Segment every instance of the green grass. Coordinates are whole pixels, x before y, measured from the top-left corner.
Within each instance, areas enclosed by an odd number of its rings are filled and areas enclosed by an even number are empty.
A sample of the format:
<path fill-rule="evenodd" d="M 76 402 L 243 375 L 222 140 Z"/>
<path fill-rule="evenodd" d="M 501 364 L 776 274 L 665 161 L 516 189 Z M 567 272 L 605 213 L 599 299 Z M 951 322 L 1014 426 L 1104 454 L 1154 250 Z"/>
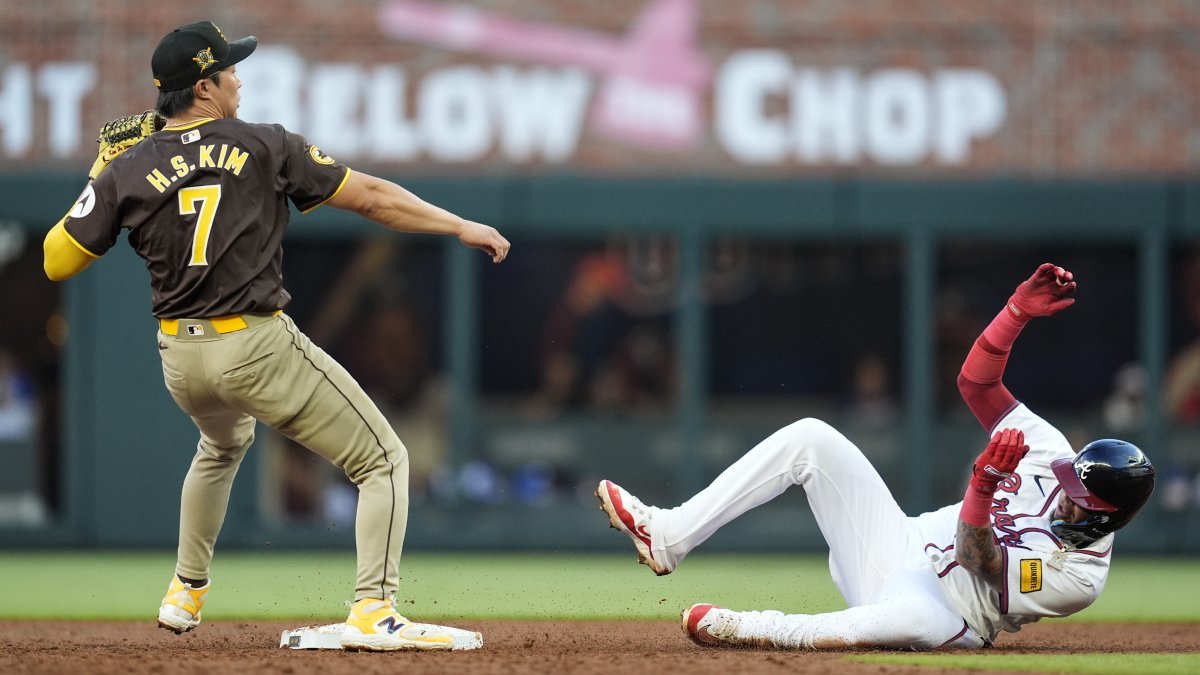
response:
<path fill-rule="evenodd" d="M 845 606 L 829 578 L 825 556 L 753 555 L 712 555 L 697 553 L 671 576 L 657 578 L 630 555 L 560 554 L 407 554 L 402 561 L 402 580 L 398 598 L 413 616 L 426 620 L 470 618 L 563 619 L 638 619 L 677 620 L 679 610 L 694 602 L 709 601 L 738 609 L 768 609 L 812 613 L 838 610 Z M 0 552 L 0 619 L 36 619 L 63 618 L 141 620 L 154 613 L 173 569 L 174 556 L 163 553 L 83 553 L 55 551 L 42 553 Z M 212 571 L 214 586 L 204 613 L 209 620 L 298 619 L 317 621 L 339 619 L 353 593 L 354 560 L 350 554 L 281 552 L 265 554 L 218 553 Z M 1070 620 L 1089 621 L 1200 622 L 1200 607 L 1190 589 L 1200 588 L 1200 559 L 1151 560 L 1119 559 L 1114 566 L 1106 591 L 1096 605 Z"/>
<path fill-rule="evenodd" d="M 790 607 L 829 612 L 844 607 L 822 560 L 807 556 L 699 556 L 687 562 L 687 572 L 658 578 L 631 555 L 405 554 L 397 599 L 423 620 L 458 618 L 580 619 L 609 618 L 677 619 L 680 610 L 694 602 L 709 601 L 745 608 Z M 0 553 L 0 618 L 75 618 L 142 619 L 155 611 L 175 565 L 170 554 L 48 553 Z M 213 589 L 204 610 L 207 619 L 322 619 L 339 617 L 346 611 L 343 602 L 352 597 L 355 567 L 353 555 L 324 553 L 218 554 L 212 567 Z"/>
<path fill-rule="evenodd" d="M 1075 621 L 1092 622 L 1128 621 L 1141 622 L 1195 622 L 1200 620 L 1200 558 L 1139 559 L 1118 557 L 1112 564 L 1107 584 L 1099 599 L 1088 609 L 1071 618 Z"/>
<path fill-rule="evenodd" d="M 1044 654 L 923 654 L 850 656 L 849 660 L 861 662 L 902 666 L 927 666 L 942 669 L 959 669 L 984 671 L 1078 673 L 1092 675 L 1136 673 L 1140 675 L 1189 675 L 1200 671 L 1200 654 L 1173 654 L 1141 653 L 1048 655 Z"/>

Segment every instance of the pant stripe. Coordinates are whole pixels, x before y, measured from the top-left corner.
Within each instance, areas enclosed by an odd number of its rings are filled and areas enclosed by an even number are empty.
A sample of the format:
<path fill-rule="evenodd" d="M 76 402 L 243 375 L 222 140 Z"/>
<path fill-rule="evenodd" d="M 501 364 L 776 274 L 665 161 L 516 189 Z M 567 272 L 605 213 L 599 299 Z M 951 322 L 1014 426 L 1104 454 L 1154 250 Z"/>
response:
<path fill-rule="evenodd" d="M 945 647 L 955 642 L 962 637 L 969 631 L 969 627 L 964 619 L 963 624 L 963 628 L 954 636 L 950 638 L 941 644 L 939 648 Z"/>
<path fill-rule="evenodd" d="M 375 439 L 389 467 L 389 483 L 392 501 L 384 553 L 384 557 L 381 574 L 380 593 L 380 599 L 387 597 L 385 588 L 388 569 L 388 552 L 393 531 L 396 499 L 394 479 L 394 466 L 389 459 L 386 448 L 363 414 L 355 407 L 352 401 L 336 384 L 323 369 L 316 365 L 298 343 L 296 335 L 291 327 L 285 326 L 292 338 L 292 345 L 309 364 L 322 375 L 325 380 L 344 398 L 349 406 L 356 413 Z"/>

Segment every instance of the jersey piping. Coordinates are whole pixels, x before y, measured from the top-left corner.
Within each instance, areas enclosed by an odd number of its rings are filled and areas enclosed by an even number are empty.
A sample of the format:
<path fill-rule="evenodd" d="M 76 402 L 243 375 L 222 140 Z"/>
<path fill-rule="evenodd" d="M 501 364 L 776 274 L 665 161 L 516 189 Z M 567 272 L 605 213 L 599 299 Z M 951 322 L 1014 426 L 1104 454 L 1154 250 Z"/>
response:
<path fill-rule="evenodd" d="M 176 131 L 187 130 L 201 125 L 210 122 L 214 121 L 215 118 L 202 118 L 188 122 L 182 123 L 178 125 L 165 126 L 161 131 Z"/>
<path fill-rule="evenodd" d="M 68 241 L 83 253 L 94 259 L 98 259 L 100 255 L 93 253 L 81 244 L 67 231 L 65 227 L 61 227 L 61 231 Z"/>
<path fill-rule="evenodd" d="M 306 214 L 323 205 L 338 195 L 344 187 L 347 182 L 351 172 L 350 168 L 347 167 L 344 176 L 336 189 L 328 197 L 316 204 L 308 208 L 301 211 L 302 214 Z"/>

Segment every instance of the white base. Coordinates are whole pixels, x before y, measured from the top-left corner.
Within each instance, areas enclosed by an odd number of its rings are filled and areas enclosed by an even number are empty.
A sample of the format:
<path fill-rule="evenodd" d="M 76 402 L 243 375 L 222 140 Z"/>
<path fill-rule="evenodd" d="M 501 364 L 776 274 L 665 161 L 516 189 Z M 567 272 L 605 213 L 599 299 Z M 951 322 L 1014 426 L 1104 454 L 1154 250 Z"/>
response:
<path fill-rule="evenodd" d="M 320 626 L 309 626 L 282 632 L 279 647 L 295 649 L 341 649 L 341 635 L 345 628 L 345 623 Z M 453 641 L 451 650 L 459 651 L 480 649 L 483 645 L 482 633 L 443 626 L 431 626 L 435 631 L 451 635 Z M 418 627 L 429 624 L 413 624 Z"/>

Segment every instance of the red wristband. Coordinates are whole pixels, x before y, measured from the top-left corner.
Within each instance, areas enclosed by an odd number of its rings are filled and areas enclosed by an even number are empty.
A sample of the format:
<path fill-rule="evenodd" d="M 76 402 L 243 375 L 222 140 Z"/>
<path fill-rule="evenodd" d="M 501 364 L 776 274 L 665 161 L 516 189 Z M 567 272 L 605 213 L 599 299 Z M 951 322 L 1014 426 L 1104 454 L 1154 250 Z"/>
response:
<path fill-rule="evenodd" d="M 992 498 L 993 494 L 982 490 L 972 481 L 965 494 L 960 513 L 960 521 L 977 528 L 989 527 L 991 523 L 990 509 L 992 505 Z"/>
<path fill-rule="evenodd" d="M 983 338 L 994 347 L 1003 352 L 1010 351 L 1014 342 L 1024 327 L 1032 317 L 1019 309 L 1011 297 L 1004 309 L 996 316 L 982 334 Z"/>

